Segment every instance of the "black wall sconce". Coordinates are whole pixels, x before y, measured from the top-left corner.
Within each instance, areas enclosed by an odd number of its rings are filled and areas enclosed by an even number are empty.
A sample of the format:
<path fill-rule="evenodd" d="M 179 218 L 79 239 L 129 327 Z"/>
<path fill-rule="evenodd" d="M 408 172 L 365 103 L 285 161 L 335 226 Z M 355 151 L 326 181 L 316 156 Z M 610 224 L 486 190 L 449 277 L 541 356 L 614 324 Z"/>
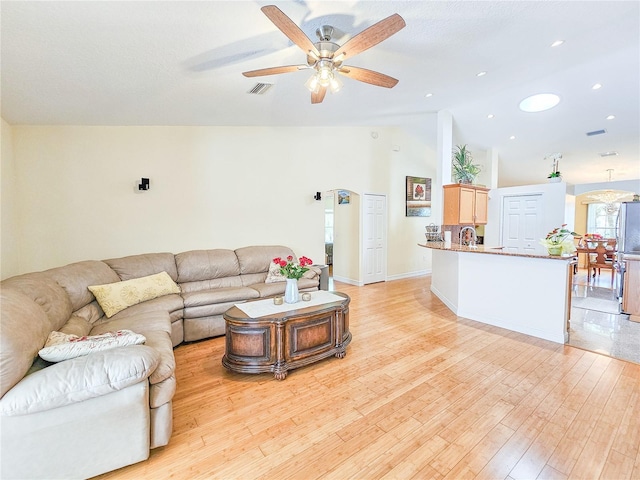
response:
<path fill-rule="evenodd" d="M 313 198 L 317 201 L 320 201 L 321 199 L 321 192 L 316 192 L 316 193 Z"/>
<path fill-rule="evenodd" d="M 138 186 L 139 191 L 140 190 L 145 190 L 143 191 L 149 190 L 150 186 L 149 178 L 143 178 L 145 177 L 141 178 L 141 182 Z"/>

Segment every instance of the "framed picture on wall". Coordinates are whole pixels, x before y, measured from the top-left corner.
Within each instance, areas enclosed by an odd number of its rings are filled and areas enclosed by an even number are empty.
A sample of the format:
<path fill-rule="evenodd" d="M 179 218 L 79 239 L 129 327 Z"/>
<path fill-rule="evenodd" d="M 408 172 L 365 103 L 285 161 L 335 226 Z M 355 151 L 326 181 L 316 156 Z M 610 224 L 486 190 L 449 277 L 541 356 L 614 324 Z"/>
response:
<path fill-rule="evenodd" d="M 407 176 L 406 179 L 406 216 L 411 217 L 424 217 L 431 216 L 431 178 Z"/>
<path fill-rule="evenodd" d="M 346 205 L 350 204 L 350 191 L 340 190 L 338 192 L 338 204 L 341 205 Z"/>

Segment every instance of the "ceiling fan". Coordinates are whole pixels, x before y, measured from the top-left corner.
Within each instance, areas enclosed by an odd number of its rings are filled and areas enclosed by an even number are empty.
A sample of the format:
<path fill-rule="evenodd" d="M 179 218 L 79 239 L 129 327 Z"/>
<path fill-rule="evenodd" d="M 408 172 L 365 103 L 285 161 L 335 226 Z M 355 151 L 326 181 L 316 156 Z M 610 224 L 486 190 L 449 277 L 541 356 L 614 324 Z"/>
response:
<path fill-rule="evenodd" d="M 400 15 L 394 14 L 369 27 L 353 37 L 341 46 L 331 41 L 333 33 L 333 26 L 323 26 L 316 31 L 319 41 L 314 44 L 297 25 L 277 7 L 272 4 L 261 8 L 264 14 L 295 44 L 307 53 L 307 64 L 274 67 L 244 72 L 243 76 L 252 77 L 279 74 L 293 72 L 305 69 L 315 69 L 314 75 L 304 84 L 311 92 L 311 104 L 321 103 L 324 99 L 327 89 L 337 92 L 343 84 L 335 74 L 338 73 L 347 77 L 376 86 L 391 88 L 397 84 L 399 80 L 384 74 L 363 68 L 344 65 L 343 61 L 376 45 L 394 34 L 406 26 L 405 22 Z"/>

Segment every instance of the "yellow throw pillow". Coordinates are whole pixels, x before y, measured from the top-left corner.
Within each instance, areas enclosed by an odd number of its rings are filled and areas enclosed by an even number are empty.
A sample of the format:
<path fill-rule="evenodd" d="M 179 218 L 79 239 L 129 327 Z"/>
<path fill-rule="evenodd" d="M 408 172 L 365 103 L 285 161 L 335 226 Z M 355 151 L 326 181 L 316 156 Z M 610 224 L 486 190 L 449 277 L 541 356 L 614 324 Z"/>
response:
<path fill-rule="evenodd" d="M 103 285 L 88 286 L 88 289 L 93 293 L 106 316 L 110 317 L 130 306 L 168 294 L 180 293 L 179 287 L 165 271 L 154 275 Z"/>

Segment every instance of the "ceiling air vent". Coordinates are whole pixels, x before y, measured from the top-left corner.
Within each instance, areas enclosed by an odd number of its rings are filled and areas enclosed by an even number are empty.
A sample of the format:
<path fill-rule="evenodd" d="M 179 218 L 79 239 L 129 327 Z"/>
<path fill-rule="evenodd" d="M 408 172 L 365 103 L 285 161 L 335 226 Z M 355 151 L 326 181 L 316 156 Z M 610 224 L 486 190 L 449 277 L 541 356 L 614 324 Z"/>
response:
<path fill-rule="evenodd" d="M 610 151 L 601 153 L 598 154 L 602 157 L 617 156 L 618 154 L 618 152 L 614 151 Z"/>
<path fill-rule="evenodd" d="M 261 95 L 265 94 L 273 85 L 274 84 L 264 83 L 257 83 L 252 89 L 246 92 L 250 94 Z"/>
<path fill-rule="evenodd" d="M 587 136 L 592 136 L 604 134 L 606 133 L 606 130 L 604 129 L 599 129 L 601 130 L 597 130 L 589 132 L 586 133 Z"/>

